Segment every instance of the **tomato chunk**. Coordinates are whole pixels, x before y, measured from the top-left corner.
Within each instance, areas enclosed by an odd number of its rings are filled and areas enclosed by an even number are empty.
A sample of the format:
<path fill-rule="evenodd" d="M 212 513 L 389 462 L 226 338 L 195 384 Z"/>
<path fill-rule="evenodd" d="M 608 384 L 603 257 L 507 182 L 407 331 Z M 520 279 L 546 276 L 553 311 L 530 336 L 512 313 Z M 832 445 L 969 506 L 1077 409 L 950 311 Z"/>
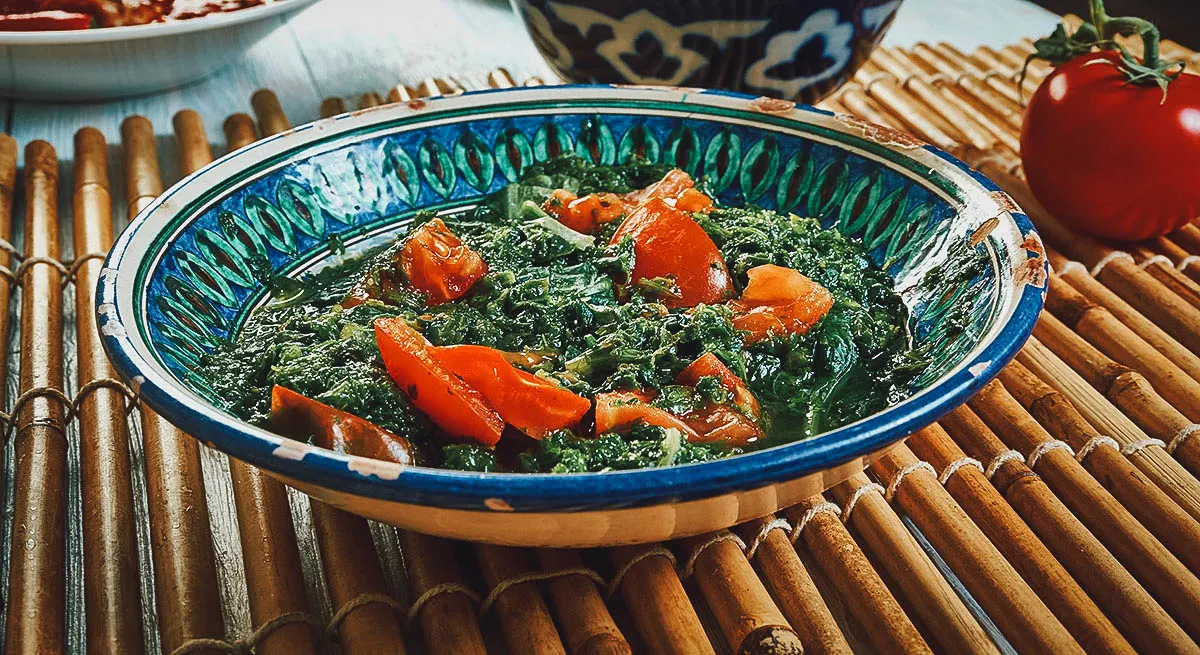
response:
<path fill-rule="evenodd" d="M 408 286 L 427 295 L 427 305 L 434 306 L 462 297 L 489 270 L 481 256 L 465 244 L 439 219 L 433 219 L 410 234 L 403 242 L 380 257 L 379 263 L 362 277 L 340 304 L 347 309 L 373 299 L 386 300 L 393 294 Z"/>
<path fill-rule="evenodd" d="M 730 391 L 733 395 L 733 403 L 752 419 L 757 420 L 761 415 L 759 403 L 744 382 L 714 354 L 709 352 L 696 359 L 677 375 L 675 382 L 682 385 L 693 386 L 703 377 L 714 376 L 720 379 L 723 387 Z"/>
<path fill-rule="evenodd" d="M 713 206 L 713 200 L 703 193 L 693 188 L 689 188 L 682 193 L 677 200 L 675 205 L 677 208 L 690 213 L 701 213 L 709 211 Z"/>
<path fill-rule="evenodd" d="M 481 394 L 484 399 L 506 422 L 529 436 L 540 439 L 552 431 L 576 425 L 591 408 L 590 401 L 550 381 L 516 368 L 509 363 L 507 353 L 484 346 L 472 345 L 459 345 L 434 348 L 434 355 L 445 367 Z"/>
<path fill-rule="evenodd" d="M 434 354 L 425 338 L 400 318 L 378 319 L 375 323 L 376 338 L 386 368 L 390 376 L 407 395 L 415 407 L 427 415 L 434 424 L 453 437 L 470 439 L 486 446 L 493 446 L 499 441 L 505 424 L 499 414 L 489 406 L 481 394 L 444 367 Z"/>
<path fill-rule="evenodd" d="M 699 435 L 684 421 L 664 410 L 648 404 L 646 395 L 634 392 L 619 392 L 598 393 L 595 398 L 596 406 L 595 415 L 596 433 L 600 434 L 631 426 L 639 422 L 664 428 L 678 429 L 688 441 L 695 441 L 700 439 Z"/>
<path fill-rule="evenodd" d="M 635 259 L 630 281 L 662 277 L 674 279 L 679 289 L 679 297 L 663 297 L 663 303 L 672 308 L 719 303 L 729 299 L 733 293 L 732 280 L 721 254 L 712 240 L 687 212 L 670 206 L 660 198 L 654 198 L 635 210 L 626 218 L 612 238 L 612 243 L 617 243 L 627 237 L 633 238 Z"/>
<path fill-rule="evenodd" d="M 578 197 L 566 190 L 558 189 L 542 206 L 543 210 L 574 231 L 586 234 L 595 234 L 601 226 L 618 219 L 627 212 L 627 206 L 620 196 L 610 193 L 599 193 Z"/>
<path fill-rule="evenodd" d="M 734 312 L 733 324 L 736 329 L 746 332 L 748 343 L 788 334 L 802 334 L 828 313 L 833 304 L 832 297 L 827 289 L 793 269 L 771 265 L 765 265 L 750 269 L 747 273 L 749 281 L 739 300 L 729 303 Z"/>
<path fill-rule="evenodd" d="M 283 435 L 302 440 L 310 436 L 316 445 L 338 452 L 405 464 L 413 464 L 412 447 L 408 440 L 355 415 L 342 411 L 276 384 L 272 389 L 271 402 L 271 423 L 274 430 Z"/>
<path fill-rule="evenodd" d="M 681 417 L 698 436 L 690 441 L 701 443 L 721 443 L 733 446 L 744 447 L 762 438 L 764 433 L 758 424 L 750 417 L 733 407 L 721 404 L 710 404 Z"/>
<path fill-rule="evenodd" d="M 680 169 L 672 169 L 658 181 L 642 189 L 637 190 L 624 195 L 624 200 L 634 205 L 642 205 L 653 199 L 678 199 L 686 190 L 694 188 L 694 182 L 686 172 Z"/>

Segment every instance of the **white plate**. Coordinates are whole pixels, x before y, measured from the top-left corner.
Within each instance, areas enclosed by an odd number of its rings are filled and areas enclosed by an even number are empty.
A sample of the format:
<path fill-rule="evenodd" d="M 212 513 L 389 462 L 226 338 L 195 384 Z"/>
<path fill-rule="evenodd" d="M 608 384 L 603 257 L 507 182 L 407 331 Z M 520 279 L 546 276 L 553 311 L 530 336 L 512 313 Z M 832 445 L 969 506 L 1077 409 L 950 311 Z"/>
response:
<path fill-rule="evenodd" d="M 269 4 L 192 19 L 143 25 L 82 30 L 34 32 L 0 32 L 0 95 L 18 99 L 55 100 L 99 100 L 146 94 L 184 85 L 211 75 L 231 63 L 248 48 L 281 25 L 276 16 L 293 13 L 316 0 L 277 0 Z"/>

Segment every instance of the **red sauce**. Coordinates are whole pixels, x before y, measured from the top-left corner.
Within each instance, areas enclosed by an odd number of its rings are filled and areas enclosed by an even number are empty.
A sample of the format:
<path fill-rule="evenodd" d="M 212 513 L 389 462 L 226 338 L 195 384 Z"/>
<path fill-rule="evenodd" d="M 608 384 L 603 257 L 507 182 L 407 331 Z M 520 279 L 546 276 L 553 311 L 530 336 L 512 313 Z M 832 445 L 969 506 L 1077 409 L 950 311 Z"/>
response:
<path fill-rule="evenodd" d="M 37 31 L 86 29 L 90 27 L 108 27 L 145 24 L 157 22 L 192 19 L 215 13 L 230 12 L 278 0 L 0 0 L 0 31 Z"/>

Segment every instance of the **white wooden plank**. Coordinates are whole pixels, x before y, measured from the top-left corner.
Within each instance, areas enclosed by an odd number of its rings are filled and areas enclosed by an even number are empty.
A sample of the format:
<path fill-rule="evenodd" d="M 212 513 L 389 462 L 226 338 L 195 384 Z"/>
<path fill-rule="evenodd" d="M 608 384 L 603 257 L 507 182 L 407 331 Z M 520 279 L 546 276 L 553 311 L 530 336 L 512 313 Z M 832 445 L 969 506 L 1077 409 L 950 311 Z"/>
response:
<path fill-rule="evenodd" d="M 466 1 L 381 3 L 376 0 L 324 0 L 292 20 L 290 24 L 323 97 L 337 96 L 352 100 L 366 91 L 384 92 L 400 82 L 414 84 L 429 76 L 453 76 L 469 87 L 484 83 L 487 72 L 503 64 L 519 79 L 549 73 L 507 2 Z"/>
<path fill-rule="evenodd" d="M 934 43 L 944 41 L 968 51 L 982 45 L 997 47 L 1011 44 L 1025 37 L 1035 38 L 1049 34 L 1061 18 L 1057 15 L 1025 0 L 904 0 L 884 41 L 887 45 L 907 47 L 919 42 Z"/>

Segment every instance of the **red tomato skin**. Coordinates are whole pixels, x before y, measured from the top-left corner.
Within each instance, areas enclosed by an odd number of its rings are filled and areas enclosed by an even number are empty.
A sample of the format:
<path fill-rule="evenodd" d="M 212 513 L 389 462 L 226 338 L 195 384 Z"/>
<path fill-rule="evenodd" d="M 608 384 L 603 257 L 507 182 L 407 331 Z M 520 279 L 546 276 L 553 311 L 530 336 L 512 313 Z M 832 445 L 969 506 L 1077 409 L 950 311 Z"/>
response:
<path fill-rule="evenodd" d="M 680 169 L 672 169 L 658 181 L 642 189 L 637 190 L 624 195 L 624 200 L 634 206 L 645 204 L 653 199 L 677 199 L 688 190 L 694 188 L 694 182 L 686 172 Z"/>
<path fill-rule="evenodd" d="M 597 435 L 633 425 L 640 422 L 661 427 L 678 429 L 689 442 L 700 441 L 701 437 L 684 421 L 660 408 L 648 404 L 646 395 L 639 392 L 618 392 L 598 393 L 595 398 L 596 405 L 595 424 Z"/>
<path fill-rule="evenodd" d="M 281 434 L 295 438 L 302 438 L 312 435 L 315 445 L 338 452 L 405 464 L 413 464 L 412 447 L 408 440 L 355 415 L 342 411 L 276 384 L 272 389 L 271 402 L 271 427 Z"/>
<path fill-rule="evenodd" d="M 585 234 L 595 234 L 601 226 L 618 219 L 627 212 L 628 206 L 620 196 L 610 193 L 597 193 L 579 197 L 564 189 L 559 189 L 542 205 L 542 209 L 572 230 Z"/>
<path fill-rule="evenodd" d="M 433 219 L 419 228 L 408 237 L 399 255 L 400 265 L 411 286 L 427 294 L 429 306 L 434 306 L 460 298 L 481 278 L 487 273 L 488 268 L 481 256 L 466 245 L 439 219 Z"/>
<path fill-rule="evenodd" d="M 690 307 L 700 304 L 718 304 L 733 296 L 732 280 L 722 256 L 710 237 L 687 212 L 670 206 L 660 198 L 653 198 L 629 215 L 614 234 L 611 243 L 618 243 L 627 236 L 633 238 L 635 261 L 631 277 L 632 281 L 661 277 L 673 277 L 678 285 L 680 293 L 679 298 L 664 298 L 663 303 L 671 308 Z"/>
<path fill-rule="evenodd" d="M 575 426 L 591 408 L 591 401 L 540 377 L 513 367 L 507 360 L 508 353 L 479 345 L 458 345 L 433 348 L 434 355 L 445 367 L 481 394 L 486 402 L 509 424 L 537 440 L 556 430 Z"/>
<path fill-rule="evenodd" d="M 761 413 L 760 405 L 755 397 L 743 381 L 714 354 L 710 352 L 699 357 L 681 371 L 676 377 L 675 382 L 680 385 L 693 386 L 703 377 L 710 376 L 717 376 L 721 381 L 722 385 L 733 394 L 733 403 L 757 421 Z"/>
<path fill-rule="evenodd" d="M 723 443 L 730 446 L 745 447 L 761 439 L 764 434 L 761 428 L 750 418 L 737 409 L 726 405 L 710 404 L 686 415 L 681 418 L 700 436 L 689 440 L 694 443 Z"/>
<path fill-rule="evenodd" d="M 1120 240 L 1139 240 L 1163 235 L 1188 223 L 1200 213 L 1200 76 L 1183 75 L 1169 84 L 1166 99 L 1157 85 L 1132 85 L 1113 63 L 1118 60 L 1114 53 L 1092 53 L 1058 66 L 1041 84 L 1028 103 L 1021 138 L 1022 163 L 1032 193 L 1051 214 L 1070 227 L 1102 237 Z"/>
<path fill-rule="evenodd" d="M 468 439 L 490 447 L 499 441 L 505 424 L 499 414 L 487 404 L 482 395 L 450 372 L 437 360 L 424 337 L 401 319 L 377 319 L 375 326 L 377 341 L 388 374 L 406 394 L 415 407 L 427 415 L 433 423 L 451 436 Z"/>

